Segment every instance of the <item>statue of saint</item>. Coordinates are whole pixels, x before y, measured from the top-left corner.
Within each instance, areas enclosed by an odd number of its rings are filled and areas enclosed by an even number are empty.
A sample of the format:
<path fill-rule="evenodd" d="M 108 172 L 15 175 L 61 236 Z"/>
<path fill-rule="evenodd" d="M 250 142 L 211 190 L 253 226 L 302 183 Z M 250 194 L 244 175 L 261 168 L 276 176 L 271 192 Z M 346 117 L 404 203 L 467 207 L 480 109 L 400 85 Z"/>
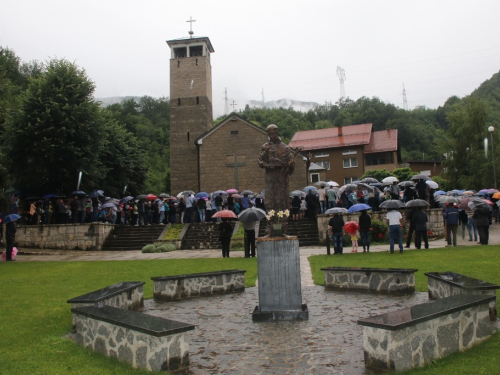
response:
<path fill-rule="evenodd" d="M 266 128 L 269 139 L 269 141 L 263 145 L 260 153 L 258 162 L 260 167 L 265 169 L 265 204 L 268 211 L 274 210 L 276 212 L 288 210 L 290 205 L 289 198 L 289 177 L 294 171 L 294 160 L 295 152 L 287 145 L 281 141 L 278 132 L 278 127 L 272 123 Z M 282 225 L 282 234 L 286 237 L 287 223 L 287 217 L 283 217 L 280 221 Z M 268 237 L 271 237 L 274 229 L 272 221 L 268 221 L 266 231 Z"/>

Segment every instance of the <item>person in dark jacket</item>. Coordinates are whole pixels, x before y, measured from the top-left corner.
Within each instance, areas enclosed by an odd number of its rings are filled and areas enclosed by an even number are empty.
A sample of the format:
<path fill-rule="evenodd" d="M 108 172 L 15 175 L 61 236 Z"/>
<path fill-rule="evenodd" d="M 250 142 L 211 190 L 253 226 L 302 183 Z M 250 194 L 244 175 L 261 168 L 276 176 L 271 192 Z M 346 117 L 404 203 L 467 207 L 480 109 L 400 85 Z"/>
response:
<path fill-rule="evenodd" d="M 447 237 L 447 247 L 452 247 L 452 240 L 451 235 L 453 235 L 453 246 L 455 247 L 457 244 L 457 232 L 459 221 L 459 213 L 456 204 L 447 203 L 447 209 L 443 212 L 443 217 L 445 220 Z"/>
<path fill-rule="evenodd" d="M 301 200 L 298 196 L 294 196 L 291 203 L 292 209 L 292 220 L 294 221 L 298 221 L 300 212 Z"/>
<path fill-rule="evenodd" d="M 405 202 L 411 201 L 411 200 L 415 199 L 415 194 L 416 196 L 415 190 L 409 185 L 405 187 L 404 194 Z"/>
<path fill-rule="evenodd" d="M 227 218 L 222 218 L 222 221 L 219 226 L 219 240 L 221 241 L 222 249 L 222 256 L 225 257 L 229 257 L 230 247 L 230 245 L 233 229 Z"/>
<path fill-rule="evenodd" d="M 409 227 L 406 242 L 406 248 L 410 248 L 410 247 L 412 236 L 415 231 L 414 222 L 413 223 L 413 218 L 416 212 L 416 208 L 412 208 L 408 213 L 406 219 L 406 220 L 409 225 Z"/>
<path fill-rule="evenodd" d="M 488 245 L 489 239 L 489 218 L 490 212 L 488 207 L 484 206 L 479 206 L 474 211 L 473 217 L 475 221 L 478 232 L 481 245 Z"/>
<path fill-rule="evenodd" d="M 334 248 L 334 254 L 343 254 L 343 228 L 345 224 L 342 217 L 337 212 L 329 221 L 329 231 L 331 232 L 332 240 Z"/>
<path fill-rule="evenodd" d="M 361 237 L 361 241 L 363 248 L 363 252 L 369 252 L 370 248 L 370 237 L 371 219 L 366 210 L 362 210 L 359 219 L 359 226 L 360 226 L 359 230 Z"/>
<path fill-rule="evenodd" d="M 15 223 L 16 222 L 12 221 L 6 224 L 6 261 L 13 261 L 12 257 L 12 253 L 14 245 L 16 233 L 16 228 Z"/>
<path fill-rule="evenodd" d="M 428 218 L 426 213 L 422 211 L 422 207 L 418 207 L 415 213 L 413 214 L 412 219 L 413 225 L 415 229 L 415 244 L 417 249 L 421 249 L 421 240 L 423 237 L 425 249 L 428 249 L 429 247 L 427 232 L 427 226 Z"/>
<path fill-rule="evenodd" d="M 312 193 L 312 190 L 309 190 L 308 194 L 307 194 L 305 199 L 307 207 L 307 214 L 308 218 L 313 220 L 316 219 L 316 214 L 318 206 L 317 203 L 319 203 L 319 201 L 316 196 Z"/>

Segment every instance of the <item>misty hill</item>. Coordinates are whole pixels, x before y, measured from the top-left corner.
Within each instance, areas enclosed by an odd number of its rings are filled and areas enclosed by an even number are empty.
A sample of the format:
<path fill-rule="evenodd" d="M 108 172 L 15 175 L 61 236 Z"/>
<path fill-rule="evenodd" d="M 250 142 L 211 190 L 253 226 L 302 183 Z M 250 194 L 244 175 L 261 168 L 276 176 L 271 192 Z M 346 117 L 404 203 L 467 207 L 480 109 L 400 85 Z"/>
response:
<path fill-rule="evenodd" d="M 135 102 L 140 103 L 140 101 L 142 97 L 138 96 L 114 96 L 116 97 L 99 98 L 95 98 L 95 101 L 101 102 L 100 106 L 102 107 L 106 107 L 110 105 L 117 104 L 119 104 L 127 100 L 133 99 Z"/>
<path fill-rule="evenodd" d="M 292 108 L 297 111 L 302 112 L 306 112 L 310 110 L 314 110 L 315 108 L 319 106 L 319 103 L 313 102 L 307 102 L 299 101 L 285 98 L 273 101 L 264 101 L 266 102 L 255 100 L 245 101 L 244 103 L 245 107 L 247 105 L 251 108 Z"/>

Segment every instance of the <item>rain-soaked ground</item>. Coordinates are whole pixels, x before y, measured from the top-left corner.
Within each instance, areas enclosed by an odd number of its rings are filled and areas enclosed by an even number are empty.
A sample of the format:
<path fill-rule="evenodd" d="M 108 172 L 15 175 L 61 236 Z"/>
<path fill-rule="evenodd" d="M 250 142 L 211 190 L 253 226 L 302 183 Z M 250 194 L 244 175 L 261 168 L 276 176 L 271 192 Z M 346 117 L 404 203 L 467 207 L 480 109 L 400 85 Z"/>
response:
<path fill-rule="evenodd" d="M 280 374 L 338 374 L 353 375 L 374 373 L 364 367 L 362 327 L 356 324 L 358 319 L 387 312 L 428 301 L 427 293 L 416 293 L 410 296 L 386 296 L 362 293 L 325 291 L 322 286 L 302 286 L 303 302 L 307 304 L 309 311 L 309 321 L 277 322 L 253 322 L 251 313 L 258 304 L 258 287 L 248 288 L 243 293 L 191 299 L 182 301 L 157 303 L 152 300 L 145 300 L 144 312 L 149 314 L 196 325 L 196 330 L 188 332 L 190 350 L 190 367 L 182 374 Z"/>

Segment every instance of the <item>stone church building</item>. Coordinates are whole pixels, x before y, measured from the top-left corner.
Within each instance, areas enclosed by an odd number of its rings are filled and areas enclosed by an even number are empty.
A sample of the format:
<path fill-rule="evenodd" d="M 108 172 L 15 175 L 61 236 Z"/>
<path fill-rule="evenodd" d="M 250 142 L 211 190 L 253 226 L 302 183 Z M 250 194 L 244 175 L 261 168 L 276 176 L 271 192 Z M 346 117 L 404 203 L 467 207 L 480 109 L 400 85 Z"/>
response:
<path fill-rule="evenodd" d="M 258 158 L 262 146 L 267 140 L 267 134 L 264 129 L 245 120 L 235 114 L 231 114 L 218 125 L 213 128 L 212 107 L 212 81 L 210 55 L 214 50 L 208 37 L 193 37 L 190 32 L 191 37 L 166 41 L 171 48 L 170 69 L 170 155 L 171 193 L 175 195 L 182 191 L 188 190 L 209 192 L 234 188 L 240 191 L 247 190 L 259 192 L 265 188 L 264 177 L 265 171 L 258 166 Z M 303 189 L 307 184 L 307 159 L 298 153 L 295 158 L 295 172 L 290 178 L 290 190 Z"/>

